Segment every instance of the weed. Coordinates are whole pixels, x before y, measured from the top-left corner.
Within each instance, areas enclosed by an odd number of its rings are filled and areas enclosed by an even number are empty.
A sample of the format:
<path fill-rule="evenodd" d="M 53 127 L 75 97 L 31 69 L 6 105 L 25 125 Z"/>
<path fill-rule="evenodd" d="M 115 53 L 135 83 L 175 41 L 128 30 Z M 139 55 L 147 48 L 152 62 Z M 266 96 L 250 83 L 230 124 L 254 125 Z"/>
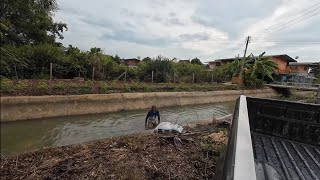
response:
<path fill-rule="evenodd" d="M 46 80 L 39 80 L 41 81 L 37 82 L 35 87 L 34 87 L 37 92 L 39 93 L 48 94 L 49 92 L 49 88 L 48 84 Z"/>
<path fill-rule="evenodd" d="M 0 78 L 0 90 L 5 93 L 9 93 L 15 91 L 15 89 L 13 81 L 9 79 L 5 78 Z"/>
<path fill-rule="evenodd" d="M 108 85 L 104 83 L 103 83 L 101 84 L 100 85 L 100 92 L 103 93 L 108 93 L 111 89 L 112 88 Z"/>

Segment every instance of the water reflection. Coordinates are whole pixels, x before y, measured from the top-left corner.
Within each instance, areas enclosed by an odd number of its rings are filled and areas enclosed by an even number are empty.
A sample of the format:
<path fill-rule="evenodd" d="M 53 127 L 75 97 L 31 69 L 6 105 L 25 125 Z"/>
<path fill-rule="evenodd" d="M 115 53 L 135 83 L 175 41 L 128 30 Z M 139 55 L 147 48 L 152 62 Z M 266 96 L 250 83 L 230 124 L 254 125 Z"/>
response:
<path fill-rule="evenodd" d="M 20 153 L 31 150 L 45 147 L 60 146 L 90 141 L 105 138 L 144 131 L 144 122 L 147 110 L 138 110 L 136 111 L 130 111 L 105 114 L 66 117 L 38 120 L 24 121 L 8 123 L 1 123 L 1 153 L 7 155 Z M 163 108 L 159 108 L 162 121 L 167 121 L 180 124 L 199 120 L 211 119 L 214 116 L 219 117 L 232 112 L 234 105 L 233 101 L 225 103 L 203 105 Z"/>

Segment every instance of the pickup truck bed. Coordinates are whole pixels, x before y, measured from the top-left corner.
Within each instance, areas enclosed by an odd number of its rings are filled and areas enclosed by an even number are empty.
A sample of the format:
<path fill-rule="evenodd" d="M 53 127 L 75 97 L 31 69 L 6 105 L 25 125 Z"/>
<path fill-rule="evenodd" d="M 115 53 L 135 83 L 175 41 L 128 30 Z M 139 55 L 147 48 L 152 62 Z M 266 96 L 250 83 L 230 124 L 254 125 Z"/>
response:
<path fill-rule="evenodd" d="M 255 133 L 251 132 L 252 137 L 253 151 L 255 161 L 268 163 L 274 167 L 283 179 L 306 179 L 315 180 L 320 178 L 320 148 L 317 146 L 301 143 L 294 141 L 278 137 L 267 135 L 260 133 Z"/>
<path fill-rule="evenodd" d="M 320 180 L 320 105 L 259 98 L 254 98 L 241 96 L 237 102 L 229 132 L 227 150 L 222 163 L 218 164 L 216 179 L 239 180 L 296 180 L 300 179 L 313 180 Z"/>
<path fill-rule="evenodd" d="M 254 98 L 246 97 L 249 117 L 251 135 L 254 158 L 255 162 L 262 162 L 273 167 L 282 179 L 306 179 L 315 180 L 320 178 L 320 106 L 318 105 L 275 100 Z"/>

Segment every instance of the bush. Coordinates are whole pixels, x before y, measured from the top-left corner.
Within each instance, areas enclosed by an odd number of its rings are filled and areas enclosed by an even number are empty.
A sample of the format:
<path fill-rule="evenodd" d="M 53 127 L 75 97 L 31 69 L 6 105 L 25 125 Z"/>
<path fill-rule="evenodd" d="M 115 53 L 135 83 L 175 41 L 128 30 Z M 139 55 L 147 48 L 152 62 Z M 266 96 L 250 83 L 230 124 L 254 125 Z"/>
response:
<path fill-rule="evenodd" d="M 37 82 L 34 88 L 36 89 L 34 90 L 38 93 L 45 94 L 49 94 L 49 87 L 47 81 L 41 80 Z"/>
<path fill-rule="evenodd" d="M 263 88 L 264 86 L 264 81 L 254 76 L 251 76 L 251 74 L 244 74 L 243 78 L 243 82 L 245 86 L 245 87 L 253 89 L 258 88 Z"/>
<path fill-rule="evenodd" d="M 15 90 L 18 91 L 24 91 L 28 89 L 28 85 L 26 81 L 18 81 L 15 87 Z"/>
<path fill-rule="evenodd" d="M 318 84 L 320 84 L 320 74 L 315 76 L 316 80 L 315 78 L 313 83 Z"/>
<path fill-rule="evenodd" d="M 103 93 L 108 93 L 111 89 L 112 88 L 108 85 L 104 83 L 103 82 L 100 86 L 100 92 Z"/>
<path fill-rule="evenodd" d="M 9 79 L 5 78 L 0 78 L 0 88 L 1 92 L 8 93 L 14 92 L 15 91 L 15 87 L 13 81 Z"/>

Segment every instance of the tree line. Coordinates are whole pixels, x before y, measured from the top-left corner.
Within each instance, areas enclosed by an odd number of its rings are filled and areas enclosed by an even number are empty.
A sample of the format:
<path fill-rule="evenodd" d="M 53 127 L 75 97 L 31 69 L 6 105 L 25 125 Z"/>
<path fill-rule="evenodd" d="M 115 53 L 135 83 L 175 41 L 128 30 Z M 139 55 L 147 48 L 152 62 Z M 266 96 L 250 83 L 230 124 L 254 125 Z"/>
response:
<path fill-rule="evenodd" d="M 273 71 L 276 65 L 269 60 L 261 57 L 262 55 L 257 59 L 250 58 L 240 59 L 215 69 L 214 71 L 208 71 L 198 58 L 191 59 L 191 63 L 176 63 L 177 59 L 171 59 L 161 56 L 153 57 L 155 58 L 146 57 L 142 59 L 143 62 L 136 68 L 129 68 L 121 63 L 121 58 L 117 55 L 114 56 L 104 53 L 101 48 L 94 47 L 87 51 L 83 51 L 78 48 L 71 45 L 65 47 L 55 39 L 63 39 L 62 33 L 67 30 L 67 24 L 60 22 L 54 22 L 52 16 L 59 9 L 55 0 L 28 0 L 20 1 L 4 0 L 0 14 L 0 41 L 1 45 L 0 52 L 0 75 L 9 78 L 31 79 L 48 78 L 50 73 L 50 63 L 53 63 L 53 74 L 55 78 L 68 78 L 78 77 L 91 78 L 94 70 L 94 79 L 99 80 L 114 80 L 125 71 L 129 80 L 133 80 L 151 82 L 153 77 L 154 82 L 221 82 L 229 80 L 233 77 L 238 76 L 243 77 L 243 81 L 250 86 L 255 87 L 263 83 L 265 77 L 272 78 Z"/>
<path fill-rule="evenodd" d="M 186 76 L 186 72 L 191 73 L 196 73 L 200 78 L 204 72 L 201 61 L 197 58 L 193 59 L 189 65 L 183 64 L 177 65 L 173 63 L 176 59 L 169 59 L 161 56 L 153 58 L 147 57 L 143 59 L 143 64 L 136 69 L 130 69 L 121 63 L 121 59 L 118 55 L 112 56 L 103 52 L 101 48 L 94 47 L 87 51 L 82 51 L 78 48 L 71 45 L 65 47 L 55 39 L 63 39 L 62 33 L 67 30 L 67 24 L 60 22 L 54 22 L 52 16 L 58 9 L 56 0 L 32 0 L 18 1 L 4 0 L 4 4 L 1 7 L 1 13 L 0 30 L 1 28 L 0 41 L 1 45 L 0 54 L 1 59 L 0 66 L 0 75 L 4 77 L 26 79 L 48 78 L 50 69 L 50 63 L 53 63 L 53 74 L 55 78 L 68 78 L 78 77 L 91 78 L 92 71 L 95 69 L 95 78 L 99 80 L 109 80 L 114 79 L 120 75 L 125 71 L 127 71 L 129 78 L 146 81 L 150 80 L 151 71 L 154 71 L 154 79 L 159 82 L 166 82 L 175 73 Z"/>

